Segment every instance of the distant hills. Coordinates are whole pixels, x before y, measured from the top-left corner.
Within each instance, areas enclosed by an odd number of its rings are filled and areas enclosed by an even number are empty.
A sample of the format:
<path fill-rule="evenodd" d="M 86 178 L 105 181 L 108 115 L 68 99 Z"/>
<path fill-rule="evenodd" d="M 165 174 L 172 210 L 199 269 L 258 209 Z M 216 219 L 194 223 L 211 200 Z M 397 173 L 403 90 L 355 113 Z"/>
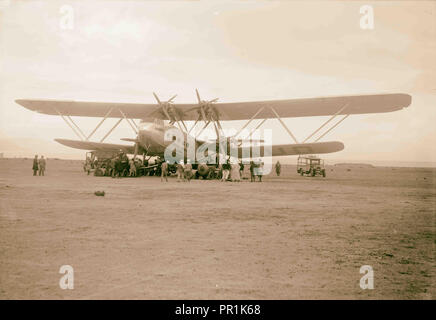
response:
<path fill-rule="evenodd" d="M 376 167 L 374 165 L 365 163 L 336 163 L 338 164 L 334 164 L 334 166 L 338 166 L 355 167 L 359 167 L 372 168 Z"/>

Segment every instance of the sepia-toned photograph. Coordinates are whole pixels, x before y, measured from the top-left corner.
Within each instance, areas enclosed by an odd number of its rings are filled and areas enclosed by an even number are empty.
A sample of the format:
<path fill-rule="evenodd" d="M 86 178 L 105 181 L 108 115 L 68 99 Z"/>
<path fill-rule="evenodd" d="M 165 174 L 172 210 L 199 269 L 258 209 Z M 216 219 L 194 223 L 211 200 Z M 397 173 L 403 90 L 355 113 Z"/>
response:
<path fill-rule="evenodd" d="M 175 317 L 191 316 L 266 315 L 257 300 L 434 300 L 436 291 L 436 1 L 160 0 L 52 0 L 0 0 L 0 300 L 187 300 L 169 311 Z M 196 305 L 201 300 L 228 301 L 219 307 Z M 234 299 L 253 303 L 236 304 Z"/>

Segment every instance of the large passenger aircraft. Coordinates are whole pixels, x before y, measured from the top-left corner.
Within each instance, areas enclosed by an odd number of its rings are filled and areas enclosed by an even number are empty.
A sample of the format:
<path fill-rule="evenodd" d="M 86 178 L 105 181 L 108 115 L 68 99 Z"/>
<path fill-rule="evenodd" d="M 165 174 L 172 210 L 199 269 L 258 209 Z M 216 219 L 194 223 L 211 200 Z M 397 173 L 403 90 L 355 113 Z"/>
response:
<path fill-rule="evenodd" d="M 223 134 L 221 122 L 233 120 L 248 120 L 233 137 L 238 141 L 237 148 L 240 159 L 244 154 L 250 154 L 249 146 L 243 146 L 242 142 L 246 140 L 252 141 L 252 134 L 255 129 L 259 129 L 267 119 L 276 118 L 288 133 L 293 143 L 267 146 L 262 145 L 261 154 L 269 146 L 272 156 L 281 156 L 307 154 L 320 154 L 336 152 L 343 150 L 344 146 L 342 142 L 334 141 L 318 141 L 350 115 L 392 112 L 408 107 L 411 102 L 411 96 L 403 93 L 345 96 L 263 101 L 218 103 L 216 99 L 207 101 L 201 99 L 196 89 L 197 103 L 191 104 L 178 104 L 173 102 L 175 95 L 166 101 L 161 101 L 155 93 L 156 103 L 150 104 L 135 103 L 91 102 L 48 100 L 18 99 L 17 103 L 30 110 L 45 114 L 61 116 L 76 134 L 80 140 L 54 139 L 58 142 L 69 147 L 106 153 L 123 151 L 129 154 L 144 154 L 163 157 L 165 150 L 172 141 L 166 141 L 164 137 L 165 131 L 172 128 L 181 129 L 186 139 L 199 124 L 201 129 L 194 138 L 196 149 L 205 142 L 195 138 L 210 125 L 214 127 L 217 137 L 222 140 Z M 303 141 L 297 141 L 291 130 L 287 127 L 281 118 L 302 117 L 311 117 L 313 116 L 330 116 L 325 122 Z M 108 143 L 103 142 L 119 124 L 123 119 L 127 121 L 135 133 L 137 137 L 122 139 L 134 143 L 129 145 Z M 95 128 L 87 135 L 76 125 L 71 116 L 102 118 Z M 91 141 L 92 136 L 107 118 L 118 118 L 116 123 L 99 142 Z M 246 138 L 239 137 L 240 133 L 246 130 L 249 124 L 257 120 L 261 120 Z M 187 121 L 193 122 L 189 130 Z M 337 121 L 332 121 L 337 117 L 341 118 Z M 139 125 L 134 119 L 139 119 Z"/>

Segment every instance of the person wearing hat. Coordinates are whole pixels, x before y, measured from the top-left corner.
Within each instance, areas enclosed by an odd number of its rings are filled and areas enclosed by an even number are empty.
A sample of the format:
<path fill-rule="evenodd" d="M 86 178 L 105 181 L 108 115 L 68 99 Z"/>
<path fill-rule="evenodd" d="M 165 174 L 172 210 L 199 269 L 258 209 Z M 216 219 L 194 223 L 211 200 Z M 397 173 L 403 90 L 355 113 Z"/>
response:
<path fill-rule="evenodd" d="M 277 161 L 276 165 L 275 163 L 275 168 L 277 176 L 280 176 L 281 170 L 281 165 L 279 161 Z"/>
<path fill-rule="evenodd" d="M 186 181 L 190 182 L 190 181 L 192 177 L 192 165 L 190 160 L 188 158 L 187 163 L 184 167 L 184 176 Z"/>
<path fill-rule="evenodd" d="M 183 181 L 183 182 L 185 181 L 184 172 L 184 164 L 183 160 L 180 160 L 177 165 L 177 182 Z"/>
<path fill-rule="evenodd" d="M 163 182 L 164 177 L 167 183 L 168 181 L 168 177 L 167 179 L 168 173 L 168 164 L 165 160 L 163 163 L 162 161 L 161 168 L 161 182 Z"/>
<path fill-rule="evenodd" d="M 33 168 L 32 166 L 33 172 L 33 176 L 36 176 L 39 168 L 38 161 L 38 157 L 36 154 L 33 161 Z"/>
<path fill-rule="evenodd" d="M 44 156 L 41 156 L 41 157 L 38 163 L 39 165 L 39 176 L 44 176 L 45 172 L 46 164 L 46 159 L 45 161 Z"/>

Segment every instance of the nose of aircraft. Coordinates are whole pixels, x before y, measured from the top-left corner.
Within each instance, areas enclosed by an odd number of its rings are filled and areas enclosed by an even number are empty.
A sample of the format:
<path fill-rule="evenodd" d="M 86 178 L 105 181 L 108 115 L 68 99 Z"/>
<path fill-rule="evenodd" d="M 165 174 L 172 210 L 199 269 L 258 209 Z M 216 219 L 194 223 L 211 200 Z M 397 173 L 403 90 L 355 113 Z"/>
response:
<path fill-rule="evenodd" d="M 164 145 L 164 128 L 159 123 L 151 122 L 140 122 L 139 127 L 139 131 L 138 136 L 140 143 L 144 147 L 160 147 Z"/>

